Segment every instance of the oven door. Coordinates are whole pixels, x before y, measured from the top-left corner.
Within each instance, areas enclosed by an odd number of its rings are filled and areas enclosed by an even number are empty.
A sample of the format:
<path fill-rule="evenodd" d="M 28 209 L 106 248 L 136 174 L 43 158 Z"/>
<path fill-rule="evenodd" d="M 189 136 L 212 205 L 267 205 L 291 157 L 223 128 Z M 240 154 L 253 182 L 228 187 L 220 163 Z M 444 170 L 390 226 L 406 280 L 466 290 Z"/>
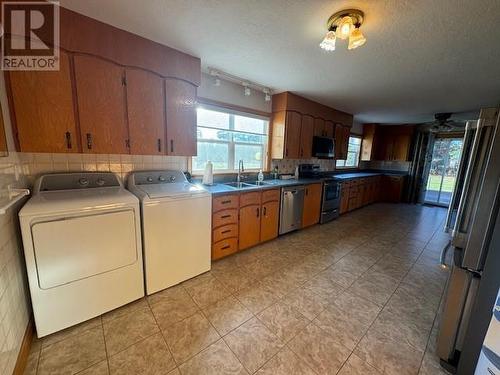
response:
<path fill-rule="evenodd" d="M 339 207 L 340 203 L 340 184 L 336 181 L 325 181 L 323 188 L 323 194 L 322 211 L 330 211 L 335 209 Z"/>

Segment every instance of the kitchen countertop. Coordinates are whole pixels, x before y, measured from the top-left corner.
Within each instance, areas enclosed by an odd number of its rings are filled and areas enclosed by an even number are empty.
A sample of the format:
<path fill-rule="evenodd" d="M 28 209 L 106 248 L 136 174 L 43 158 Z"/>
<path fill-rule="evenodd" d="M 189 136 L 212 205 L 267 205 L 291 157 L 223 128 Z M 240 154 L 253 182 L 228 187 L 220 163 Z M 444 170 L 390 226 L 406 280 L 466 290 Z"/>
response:
<path fill-rule="evenodd" d="M 322 182 L 322 179 L 306 178 L 297 179 L 281 180 L 266 180 L 264 181 L 272 184 L 258 185 L 250 187 L 237 188 L 226 185 L 223 183 L 215 183 L 212 185 L 202 185 L 203 187 L 214 195 L 228 193 L 245 192 L 249 192 L 259 190 L 263 190 L 283 187 L 316 183 Z"/>
<path fill-rule="evenodd" d="M 214 195 L 231 193 L 250 192 L 258 190 L 262 190 L 285 187 L 288 186 L 302 185 L 323 182 L 324 178 L 331 178 L 341 181 L 344 181 L 357 178 L 370 177 L 380 175 L 406 176 L 407 172 L 389 171 L 371 171 L 369 172 L 360 172 L 340 173 L 334 174 L 334 172 L 330 175 L 326 175 L 322 178 L 306 178 L 282 180 L 278 179 L 264 180 L 270 184 L 243 187 L 245 188 L 237 188 L 226 185 L 222 182 L 211 185 L 201 185 L 207 190 Z"/>

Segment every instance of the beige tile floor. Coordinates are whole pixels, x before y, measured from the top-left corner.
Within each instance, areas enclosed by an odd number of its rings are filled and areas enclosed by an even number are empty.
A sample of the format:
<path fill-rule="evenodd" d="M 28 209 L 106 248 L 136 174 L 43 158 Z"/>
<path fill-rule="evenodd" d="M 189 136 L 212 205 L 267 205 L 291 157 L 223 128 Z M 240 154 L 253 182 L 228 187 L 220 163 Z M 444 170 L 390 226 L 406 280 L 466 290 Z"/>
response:
<path fill-rule="evenodd" d="M 33 342 L 26 374 L 330 374 L 444 374 L 434 353 L 439 311 L 447 272 L 438 266 L 439 252 L 448 239 L 441 231 L 445 209 L 406 205 L 376 204 L 345 215 L 333 222 L 293 233 L 214 263 L 210 272 L 69 329 Z"/>

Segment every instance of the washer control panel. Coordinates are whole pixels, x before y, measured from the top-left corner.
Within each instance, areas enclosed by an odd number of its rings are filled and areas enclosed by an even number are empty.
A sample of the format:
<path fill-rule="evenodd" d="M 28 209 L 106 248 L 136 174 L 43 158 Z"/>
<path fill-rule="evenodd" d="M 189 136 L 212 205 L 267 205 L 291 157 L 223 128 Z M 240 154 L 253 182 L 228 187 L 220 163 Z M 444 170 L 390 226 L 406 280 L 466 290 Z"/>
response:
<path fill-rule="evenodd" d="M 130 175 L 128 183 L 136 185 L 157 184 L 180 183 L 184 182 L 188 182 L 185 175 L 182 171 L 172 170 L 162 170 L 160 171 L 154 171 L 134 172 Z"/>

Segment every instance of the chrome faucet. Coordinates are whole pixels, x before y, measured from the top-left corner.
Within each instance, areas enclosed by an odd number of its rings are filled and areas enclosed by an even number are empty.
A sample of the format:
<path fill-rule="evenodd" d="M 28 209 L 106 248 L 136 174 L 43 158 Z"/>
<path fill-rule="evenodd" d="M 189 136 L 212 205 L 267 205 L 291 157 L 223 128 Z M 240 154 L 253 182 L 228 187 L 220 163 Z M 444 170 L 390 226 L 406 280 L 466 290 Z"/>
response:
<path fill-rule="evenodd" d="M 240 183 L 241 181 L 242 176 L 241 175 L 244 171 L 244 167 L 243 160 L 240 159 L 239 162 L 238 169 L 237 182 Z"/>

